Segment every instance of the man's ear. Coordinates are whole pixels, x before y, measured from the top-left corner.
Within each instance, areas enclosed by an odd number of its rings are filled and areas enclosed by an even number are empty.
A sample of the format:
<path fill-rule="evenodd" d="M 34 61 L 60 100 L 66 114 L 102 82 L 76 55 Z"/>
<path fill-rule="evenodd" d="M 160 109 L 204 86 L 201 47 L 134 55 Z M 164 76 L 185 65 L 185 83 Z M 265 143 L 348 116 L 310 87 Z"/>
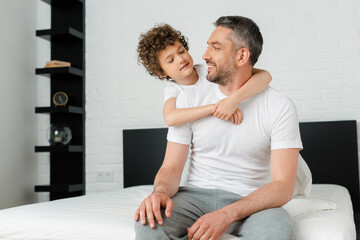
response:
<path fill-rule="evenodd" d="M 239 49 L 236 53 L 235 59 L 235 63 L 237 67 L 241 67 L 242 66 L 249 61 L 250 56 L 250 52 L 249 49 L 246 48 L 243 48 Z"/>

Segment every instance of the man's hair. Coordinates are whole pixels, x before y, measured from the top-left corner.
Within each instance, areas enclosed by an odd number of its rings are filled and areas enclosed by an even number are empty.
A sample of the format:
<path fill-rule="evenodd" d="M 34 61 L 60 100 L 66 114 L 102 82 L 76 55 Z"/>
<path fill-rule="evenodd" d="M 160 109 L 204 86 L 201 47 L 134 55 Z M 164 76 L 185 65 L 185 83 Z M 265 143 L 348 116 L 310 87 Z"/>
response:
<path fill-rule="evenodd" d="M 255 22 L 248 18 L 240 16 L 223 16 L 218 19 L 214 24 L 217 28 L 219 26 L 231 29 L 232 30 L 231 37 L 234 47 L 234 52 L 244 47 L 249 49 L 250 53 L 250 63 L 254 66 L 258 59 L 262 51 L 263 39 L 259 28 Z"/>
<path fill-rule="evenodd" d="M 165 79 L 169 80 L 169 77 L 164 77 L 158 75 L 160 74 L 164 74 L 164 72 L 160 65 L 158 57 L 160 51 L 164 50 L 168 45 L 174 45 L 177 40 L 183 45 L 186 50 L 190 50 L 189 49 L 186 36 L 181 35 L 181 32 L 174 29 L 168 24 L 163 24 L 161 25 L 157 25 L 144 34 L 141 34 L 139 38 L 139 43 L 137 48 L 138 58 L 138 63 L 141 63 L 146 69 L 149 74 L 158 78 L 162 80 Z"/>

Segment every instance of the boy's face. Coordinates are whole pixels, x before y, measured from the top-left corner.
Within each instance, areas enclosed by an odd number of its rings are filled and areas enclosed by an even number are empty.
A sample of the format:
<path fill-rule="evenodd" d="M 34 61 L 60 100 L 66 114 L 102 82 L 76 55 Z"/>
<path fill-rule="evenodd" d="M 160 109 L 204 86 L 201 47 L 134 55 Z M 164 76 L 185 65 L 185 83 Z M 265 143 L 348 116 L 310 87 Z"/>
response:
<path fill-rule="evenodd" d="M 160 51 L 158 57 L 160 65 L 164 72 L 164 77 L 168 76 L 177 82 L 182 84 L 187 77 L 190 76 L 193 71 L 193 60 L 191 56 L 181 43 L 178 41 L 173 45 L 167 46 L 164 50 Z"/>
<path fill-rule="evenodd" d="M 208 66 L 208 72 L 207 79 L 212 82 L 222 85 L 226 85 L 232 76 L 235 70 L 234 60 L 233 45 L 230 39 L 230 35 L 232 30 L 227 28 L 221 27 L 217 27 L 213 32 L 210 37 L 208 41 L 208 49 L 204 52 L 203 58 L 206 62 Z"/>

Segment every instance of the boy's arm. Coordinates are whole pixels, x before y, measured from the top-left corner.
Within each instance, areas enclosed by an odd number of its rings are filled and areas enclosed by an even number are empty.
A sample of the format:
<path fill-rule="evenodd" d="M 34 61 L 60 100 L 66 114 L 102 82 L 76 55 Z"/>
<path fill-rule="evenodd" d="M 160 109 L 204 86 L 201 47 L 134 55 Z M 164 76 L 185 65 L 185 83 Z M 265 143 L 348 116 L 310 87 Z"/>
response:
<path fill-rule="evenodd" d="M 253 76 L 240 88 L 234 93 L 228 97 L 218 102 L 215 107 L 213 112 L 214 116 L 215 116 L 224 120 L 229 120 L 237 108 L 238 104 L 247 99 L 257 94 L 266 89 L 271 81 L 272 79 L 270 73 L 264 70 L 253 68 Z"/>
<path fill-rule="evenodd" d="M 211 104 L 198 107 L 190 108 L 181 108 L 177 109 L 176 106 L 176 98 L 172 97 L 167 100 L 164 105 L 163 113 L 165 122 L 169 126 L 176 126 L 185 124 L 189 122 L 192 122 L 204 117 L 211 115 L 215 104 Z"/>

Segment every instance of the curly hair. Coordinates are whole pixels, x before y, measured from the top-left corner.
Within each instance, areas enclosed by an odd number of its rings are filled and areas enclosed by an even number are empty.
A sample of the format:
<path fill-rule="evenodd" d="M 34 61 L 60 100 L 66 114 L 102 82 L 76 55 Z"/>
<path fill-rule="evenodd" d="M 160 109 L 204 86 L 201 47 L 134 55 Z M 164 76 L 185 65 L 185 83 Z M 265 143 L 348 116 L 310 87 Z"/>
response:
<path fill-rule="evenodd" d="M 142 64 L 150 75 L 162 80 L 165 79 L 169 80 L 169 77 L 163 77 L 158 74 L 165 74 L 163 70 L 160 65 L 158 57 L 160 51 L 164 50 L 168 45 L 174 45 L 177 40 L 183 45 L 186 50 L 190 50 L 189 49 L 186 36 L 181 35 L 181 32 L 174 29 L 168 24 L 161 25 L 157 25 L 146 33 L 140 35 L 139 39 L 139 43 L 137 48 L 138 58 L 138 63 Z"/>

